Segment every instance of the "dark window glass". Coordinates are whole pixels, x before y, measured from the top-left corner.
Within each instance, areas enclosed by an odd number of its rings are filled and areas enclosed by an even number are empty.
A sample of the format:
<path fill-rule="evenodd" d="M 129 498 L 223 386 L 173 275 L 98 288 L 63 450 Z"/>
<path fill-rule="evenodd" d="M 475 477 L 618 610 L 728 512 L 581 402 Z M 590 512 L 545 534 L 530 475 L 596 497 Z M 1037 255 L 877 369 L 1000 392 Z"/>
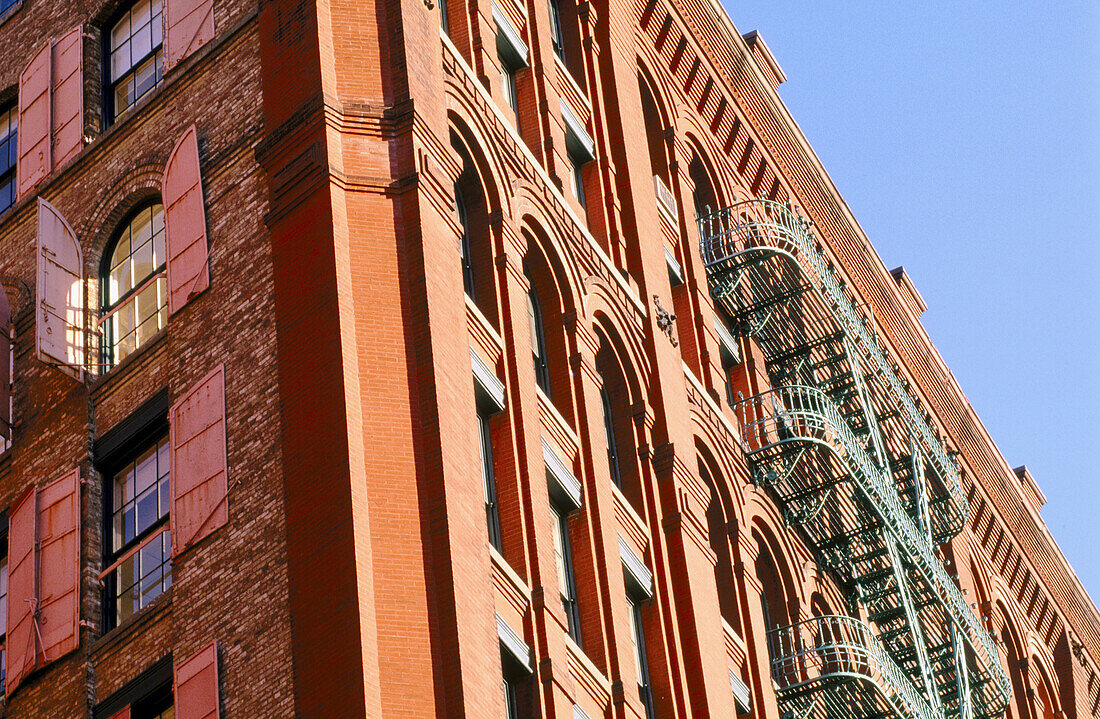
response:
<path fill-rule="evenodd" d="M 455 184 L 454 189 L 456 208 L 461 227 L 461 235 L 460 239 L 464 288 L 466 293 L 471 299 L 475 299 L 474 286 L 475 288 L 473 267 L 471 254 L 468 215 L 464 199 L 459 185 Z"/>
<path fill-rule="evenodd" d="M 647 719 L 653 719 L 654 711 L 646 651 L 643 620 L 640 604 L 632 597 L 628 596 L 628 605 L 631 624 L 631 635 L 633 646 L 638 685 L 639 697 L 645 708 Z"/>
<path fill-rule="evenodd" d="M 586 209 L 586 201 L 583 180 L 582 168 L 587 160 L 570 151 L 569 155 L 570 169 L 570 181 L 572 193 L 582 207 Z"/>
<path fill-rule="evenodd" d="M 519 129 L 519 113 L 516 83 L 516 69 L 510 64 L 508 60 L 498 53 L 498 59 L 501 69 L 501 91 L 507 105 L 515 112 L 516 126 L 517 132 Z"/>
<path fill-rule="evenodd" d="M 579 644 L 580 640 L 580 627 L 573 567 L 573 560 L 569 535 L 567 515 L 552 505 L 551 507 L 553 526 L 554 549 L 559 581 L 559 592 L 563 608 L 567 618 L 567 627 L 569 635 Z"/>
<path fill-rule="evenodd" d="M 440 0 L 439 4 L 441 15 L 441 25 L 443 32 L 449 35 L 449 23 L 446 0 Z"/>
<path fill-rule="evenodd" d="M 565 48 L 561 25 L 560 9 L 558 5 L 559 0 L 548 0 L 549 13 L 550 17 L 550 27 L 554 53 L 561 59 L 565 61 Z"/>
<path fill-rule="evenodd" d="M 169 441 L 165 434 L 160 439 L 144 448 L 109 476 L 106 495 L 108 520 L 106 566 L 115 568 L 108 576 L 105 585 L 105 618 L 109 630 L 151 602 L 171 586 L 171 540 L 168 526 L 170 505 L 169 482 Z"/>
<path fill-rule="evenodd" d="M 618 455 L 616 449 L 616 443 L 611 404 L 609 396 L 605 387 L 600 387 L 600 393 L 606 449 L 611 477 L 617 487 L 622 488 L 622 482 Z"/>
<path fill-rule="evenodd" d="M 477 417 L 481 463 L 488 534 L 489 540 L 493 547 L 503 552 L 493 462 L 493 450 L 490 430 L 489 417 L 483 410 L 479 408 Z"/>
<path fill-rule="evenodd" d="M 546 352 L 545 339 L 540 304 L 533 286 L 528 294 L 527 303 L 531 344 L 536 381 L 538 385 L 549 398 L 551 395 L 550 375 L 546 359 Z"/>
<path fill-rule="evenodd" d="M 158 203 L 146 207 L 135 213 L 116 238 L 101 278 L 101 294 L 103 301 L 101 325 L 103 366 L 110 367 L 147 342 L 167 324 L 166 248 L 162 206 Z"/>
<path fill-rule="evenodd" d="M 0 109 L 0 213 L 4 212 L 14 204 L 16 197 L 17 139 L 18 119 L 18 108 L 13 105 L 9 107 Z"/>
<path fill-rule="evenodd" d="M 117 119 L 161 82 L 163 70 L 163 53 L 162 0 L 139 0 L 127 9 L 112 27 L 107 39 L 107 86 L 108 120 Z"/>

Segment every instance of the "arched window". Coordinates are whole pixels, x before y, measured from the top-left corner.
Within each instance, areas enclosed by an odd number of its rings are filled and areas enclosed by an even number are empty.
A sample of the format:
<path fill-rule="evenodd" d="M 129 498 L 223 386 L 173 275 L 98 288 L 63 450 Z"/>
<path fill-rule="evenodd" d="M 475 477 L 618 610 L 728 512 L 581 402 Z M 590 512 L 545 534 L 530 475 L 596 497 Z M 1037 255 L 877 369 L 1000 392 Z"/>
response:
<path fill-rule="evenodd" d="M 102 314 L 100 328 L 102 332 L 102 364 L 107 367 L 114 365 L 147 342 L 166 326 L 168 311 L 167 307 L 166 254 L 163 208 L 159 201 L 144 206 L 132 214 L 109 246 L 101 271 Z"/>

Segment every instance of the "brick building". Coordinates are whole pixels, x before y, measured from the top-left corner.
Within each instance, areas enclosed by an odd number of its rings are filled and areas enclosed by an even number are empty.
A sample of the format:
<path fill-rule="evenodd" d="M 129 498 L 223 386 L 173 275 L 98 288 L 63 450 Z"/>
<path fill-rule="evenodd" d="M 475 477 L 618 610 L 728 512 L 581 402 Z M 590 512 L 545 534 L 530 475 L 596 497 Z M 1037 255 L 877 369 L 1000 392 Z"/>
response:
<path fill-rule="evenodd" d="M 0 0 L 0 280 L 0 377 L 0 482 L 4 717 L 217 717 L 877 717 L 991 719 L 1095 716 L 1100 695 L 1100 617 L 1038 516 L 1043 496 L 1028 471 L 1007 466 L 918 321 L 925 304 L 905 272 L 884 267 L 776 93 L 785 76 L 759 35 L 738 33 L 716 0 L 653 0 L 595 4 L 570 0 Z"/>

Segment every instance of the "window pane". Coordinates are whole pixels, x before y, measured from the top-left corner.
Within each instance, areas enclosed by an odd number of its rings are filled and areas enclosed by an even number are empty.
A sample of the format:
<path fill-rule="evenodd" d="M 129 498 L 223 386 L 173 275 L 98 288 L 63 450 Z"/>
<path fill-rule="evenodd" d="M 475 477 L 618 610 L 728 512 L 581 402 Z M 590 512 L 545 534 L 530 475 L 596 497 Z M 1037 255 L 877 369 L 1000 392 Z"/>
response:
<path fill-rule="evenodd" d="M 152 37 L 152 30 L 150 25 L 146 19 L 145 23 L 139 26 L 135 25 L 135 30 L 131 40 L 131 52 L 134 59 L 140 59 L 150 54 L 153 48 Z"/>
<path fill-rule="evenodd" d="M 113 29 L 111 35 L 111 50 L 116 50 L 121 47 L 127 42 L 130 35 L 130 15 L 128 12 L 116 25 Z"/>
<path fill-rule="evenodd" d="M 157 80 L 157 62 L 156 58 L 150 58 L 139 66 L 135 72 L 135 82 L 134 97 L 135 101 L 141 98 L 153 88 Z"/>

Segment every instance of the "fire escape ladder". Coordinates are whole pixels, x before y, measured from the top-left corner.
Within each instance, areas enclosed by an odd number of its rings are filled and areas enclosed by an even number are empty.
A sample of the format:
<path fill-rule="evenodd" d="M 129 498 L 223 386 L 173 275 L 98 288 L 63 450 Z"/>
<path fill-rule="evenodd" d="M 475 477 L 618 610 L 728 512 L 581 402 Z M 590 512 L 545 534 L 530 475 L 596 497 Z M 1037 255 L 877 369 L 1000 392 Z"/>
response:
<path fill-rule="evenodd" d="M 896 540 L 892 537 L 886 537 L 886 543 L 894 573 L 898 596 L 915 652 L 916 665 L 914 669 L 917 681 L 923 681 L 925 695 L 936 710 L 942 714 L 942 706 L 926 642 L 917 611 L 910 593 L 908 578 Z"/>

